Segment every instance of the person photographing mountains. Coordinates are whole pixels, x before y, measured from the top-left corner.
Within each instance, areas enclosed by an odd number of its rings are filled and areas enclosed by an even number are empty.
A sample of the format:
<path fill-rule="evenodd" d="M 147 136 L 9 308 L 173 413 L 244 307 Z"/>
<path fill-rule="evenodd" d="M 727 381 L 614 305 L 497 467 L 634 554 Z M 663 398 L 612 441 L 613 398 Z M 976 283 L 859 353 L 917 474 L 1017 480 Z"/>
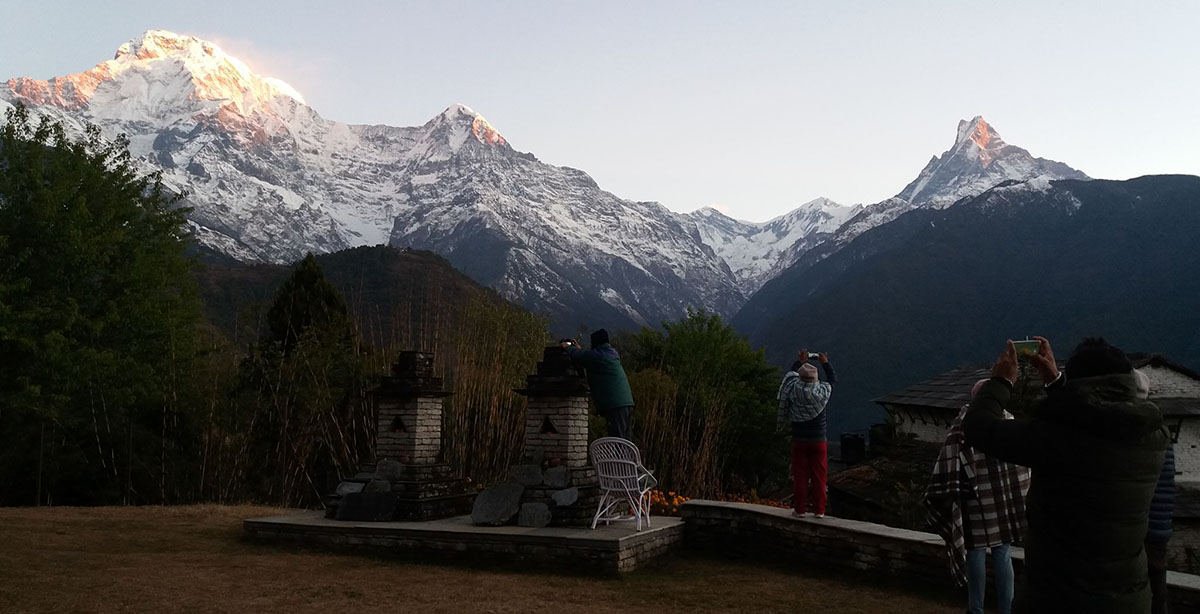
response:
<path fill-rule="evenodd" d="M 1170 438 L 1159 408 L 1138 394 L 1138 380 L 1125 353 L 1100 338 L 1084 339 L 1059 372 L 1049 341 L 1038 336 L 1039 348 L 1028 359 L 1046 384 L 1046 398 L 1035 406 L 1029 419 L 1004 420 L 1003 413 L 1018 377 L 1017 351 L 1011 340 L 992 367 L 992 376 L 970 403 L 962 424 L 967 444 L 993 457 L 1033 469 L 1027 504 L 1026 566 L 1014 598 L 1013 613 L 1086 612 L 1093 614 L 1150 612 L 1151 598 L 1145 547 L 1150 509 Z"/>
<path fill-rule="evenodd" d="M 837 377 L 826 353 L 815 354 L 825 373 L 826 382 L 820 381 L 817 368 L 808 361 L 813 357 L 803 348 L 782 381 L 777 396 L 779 411 L 777 420 L 781 427 L 790 422 L 792 436 L 791 461 L 793 484 L 793 516 L 802 517 L 806 514 L 810 487 L 812 492 L 816 518 L 823 518 L 826 510 L 826 487 L 828 467 L 827 450 L 827 426 L 826 407 Z"/>
<path fill-rule="evenodd" d="M 606 419 L 608 436 L 631 440 L 631 425 L 634 402 L 632 392 L 618 352 L 610 343 L 608 332 L 604 329 L 598 329 L 590 335 L 591 350 L 583 350 L 570 340 L 564 340 L 559 343 L 568 353 L 574 363 L 584 368 L 596 411 Z"/>

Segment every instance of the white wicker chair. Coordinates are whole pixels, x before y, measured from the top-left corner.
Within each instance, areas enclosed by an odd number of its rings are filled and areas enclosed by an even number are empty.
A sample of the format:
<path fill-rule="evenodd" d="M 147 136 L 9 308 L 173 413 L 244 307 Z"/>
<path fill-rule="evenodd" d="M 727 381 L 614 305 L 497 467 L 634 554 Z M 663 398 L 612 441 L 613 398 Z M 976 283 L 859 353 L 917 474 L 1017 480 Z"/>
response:
<path fill-rule="evenodd" d="M 588 448 L 597 473 L 601 494 L 597 510 L 591 525 L 593 530 L 600 520 L 607 524 L 614 520 L 630 520 L 628 516 L 613 515 L 614 508 L 623 503 L 628 503 L 639 532 L 644 522 L 649 527 L 650 512 L 649 493 L 657 484 L 657 479 L 642 465 L 638 448 L 630 441 L 615 437 L 604 437 L 593 441 Z"/>

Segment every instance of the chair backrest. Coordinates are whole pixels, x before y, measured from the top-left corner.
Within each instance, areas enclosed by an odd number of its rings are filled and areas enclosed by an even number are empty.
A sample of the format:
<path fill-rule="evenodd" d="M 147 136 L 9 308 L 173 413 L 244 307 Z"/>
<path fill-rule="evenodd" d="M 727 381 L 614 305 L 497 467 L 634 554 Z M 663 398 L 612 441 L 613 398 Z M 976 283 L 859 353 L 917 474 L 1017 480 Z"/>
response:
<path fill-rule="evenodd" d="M 626 439 L 615 437 L 603 437 L 590 443 L 589 449 L 601 488 L 609 490 L 638 491 L 641 463 L 639 450 L 636 445 Z"/>

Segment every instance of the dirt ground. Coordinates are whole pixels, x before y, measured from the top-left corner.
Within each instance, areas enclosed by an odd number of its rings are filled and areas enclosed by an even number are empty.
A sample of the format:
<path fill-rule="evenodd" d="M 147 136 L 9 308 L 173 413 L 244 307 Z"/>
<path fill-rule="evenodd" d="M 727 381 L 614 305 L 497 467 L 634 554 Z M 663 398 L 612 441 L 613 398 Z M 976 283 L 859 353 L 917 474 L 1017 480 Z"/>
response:
<path fill-rule="evenodd" d="M 602 613 L 781 612 L 861 613 L 865 614 L 962 612 L 962 606 L 945 600 L 874 586 L 865 575 L 860 583 L 809 577 L 800 572 L 691 556 L 677 556 L 656 567 L 617 578 L 458 568 L 350 555 L 284 549 L 245 542 L 240 537 L 242 518 L 279 514 L 281 510 L 257 507 L 188 506 L 128 508 L 0 508 L 0 612 L 292 613 L 311 612 L 334 614 L 389 612 L 473 613 L 588 612 Z"/>

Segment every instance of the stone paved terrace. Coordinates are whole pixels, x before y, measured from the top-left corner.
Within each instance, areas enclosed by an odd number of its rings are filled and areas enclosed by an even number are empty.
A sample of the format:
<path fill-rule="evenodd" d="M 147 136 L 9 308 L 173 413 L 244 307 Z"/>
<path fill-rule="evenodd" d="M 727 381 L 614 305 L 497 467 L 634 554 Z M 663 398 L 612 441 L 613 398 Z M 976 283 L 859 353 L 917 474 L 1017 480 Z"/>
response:
<path fill-rule="evenodd" d="M 654 517 L 654 526 L 638 533 L 628 521 L 591 529 L 568 528 L 478 527 L 466 516 L 426 522 L 347 522 L 327 519 L 318 511 L 244 520 L 243 533 L 252 539 L 293 543 L 355 551 L 383 552 L 466 562 L 495 562 L 532 568 L 569 569 L 615 573 L 633 571 L 681 545 L 751 560 L 781 560 L 872 582 L 887 578 L 901 585 L 954 591 L 942 540 L 938 535 L 834 517 L 801 519 L 793 517 L 790 510 L 753 504 L 692 500 L 682 506 L 682 518 Z M 1200 612 L 1200 576 L 1172 572 L 1168 575 L 1174 611 Z M 1018 571 L 1025 557 L 1022 548 L 1012 549 Z"/>
<path fill-rule="evenodd" d="M 683 520 L 672 517 L 653 517 L 653 526 L 638 532 L 631 522 L 618 522 L 592 530 L 585 528 L 530 528 L 515 526 L 489 527 L 475 526 L 468 516 L 421 522 L 351 522 L 326 519 L 320 510 L 287 515 L 243 520 L 243 534 L 252 539 L 276 542 L 286 542 L 345 550 L 381 552 L 467 562 L 500 562 L 534 568 L 570 569 L 611 573 L 632 571 L 665 554 L 680 544 L 683 538 Z"/>

